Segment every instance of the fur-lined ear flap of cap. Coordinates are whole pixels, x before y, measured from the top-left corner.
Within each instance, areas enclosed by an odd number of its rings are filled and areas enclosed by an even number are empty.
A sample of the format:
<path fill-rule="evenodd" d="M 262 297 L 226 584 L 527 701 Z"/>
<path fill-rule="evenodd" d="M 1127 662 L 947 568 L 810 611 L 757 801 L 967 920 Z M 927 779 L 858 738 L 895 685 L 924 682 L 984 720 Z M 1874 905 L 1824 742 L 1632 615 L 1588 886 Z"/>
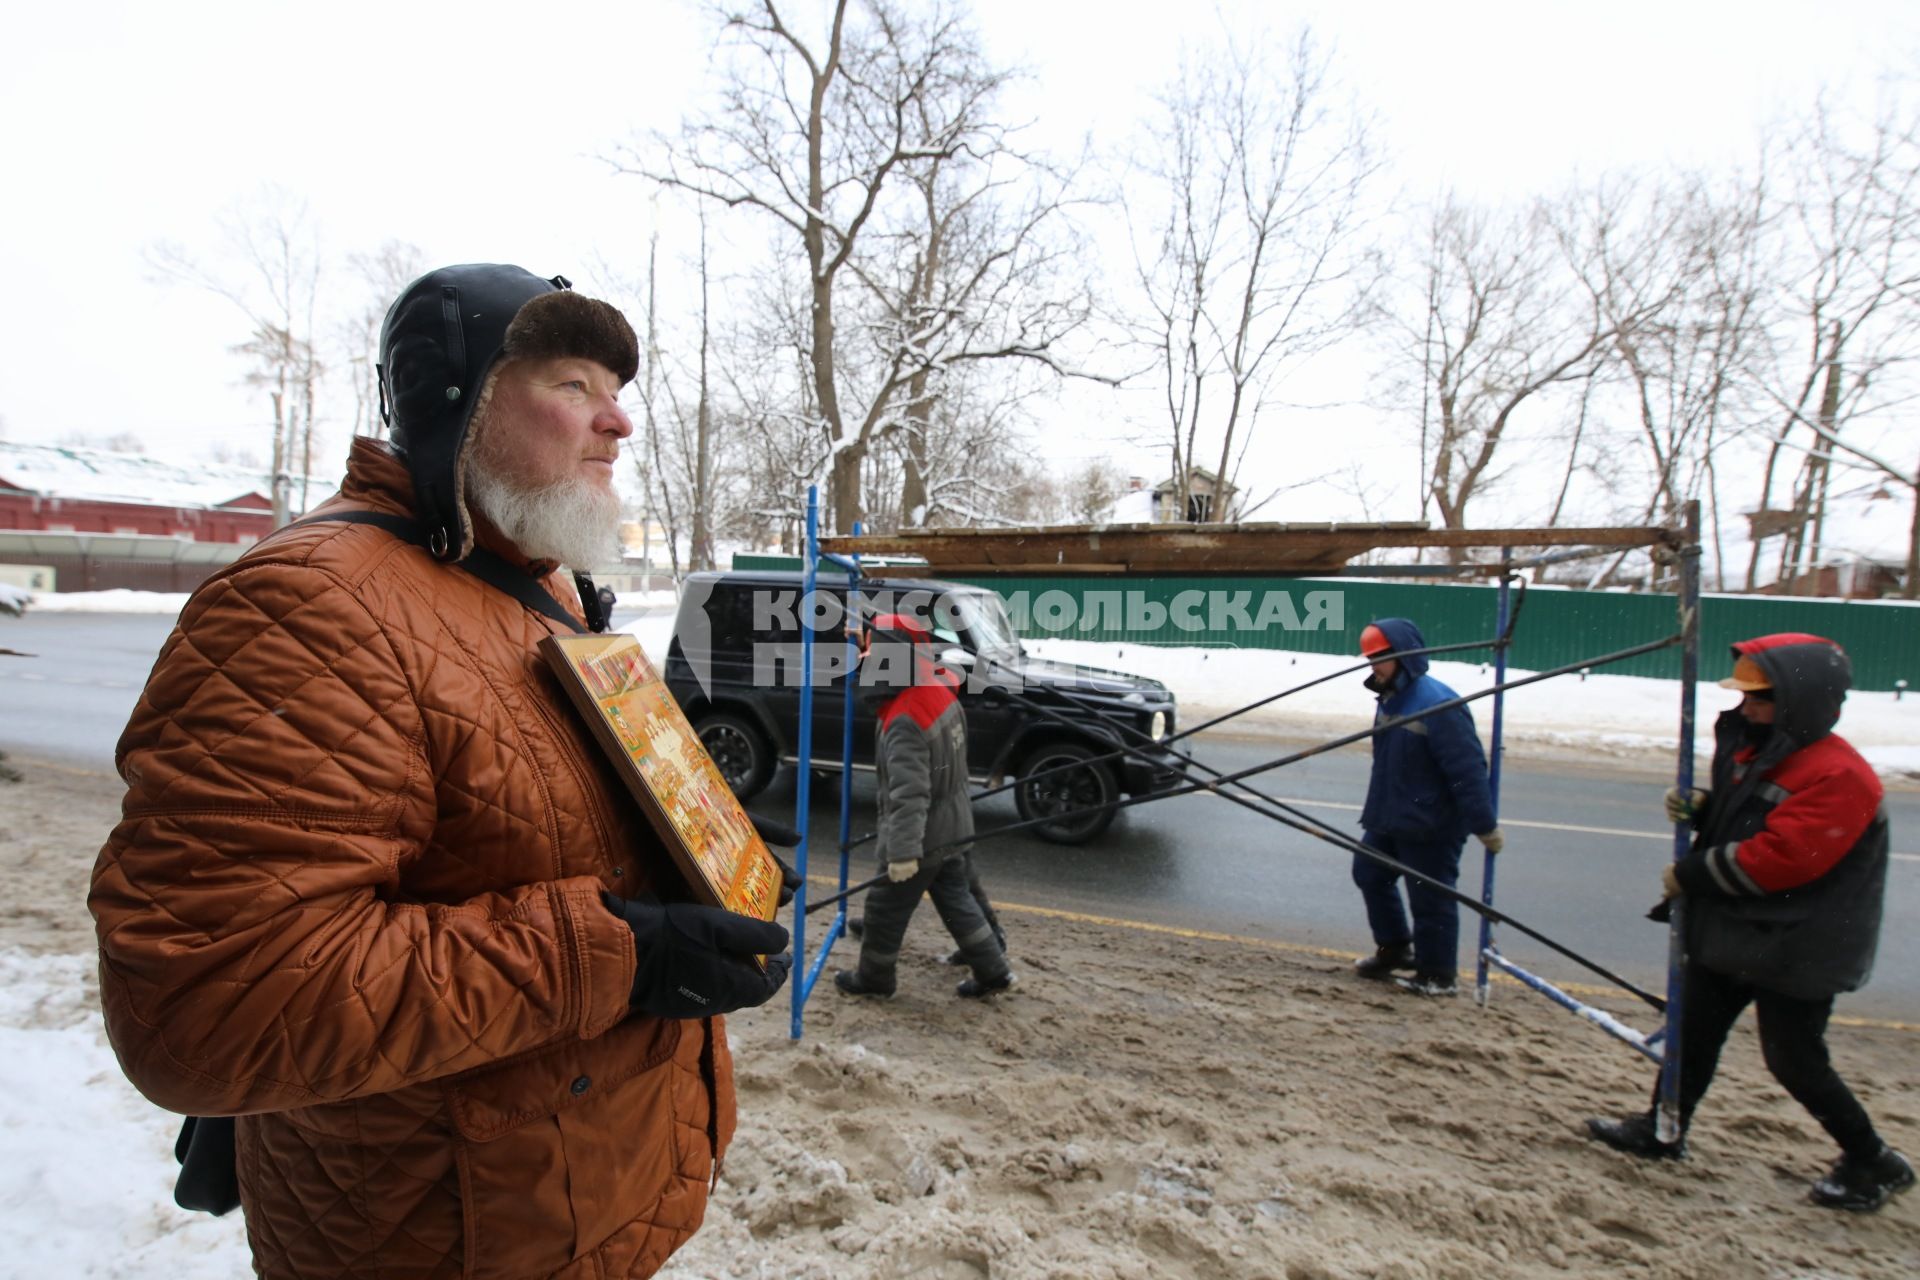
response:
<path fill-rule="evenodd" d="M 636 333 L 620 311 L 608 303 L 567 290 L 558 290 L 529 299 L 516 313 L 506 333 L 503 354 L 512 360 L 538 360 L 570 357 L 592 359 L 616 374 L 622 385 L 633 379 L 640 365 Z"/>

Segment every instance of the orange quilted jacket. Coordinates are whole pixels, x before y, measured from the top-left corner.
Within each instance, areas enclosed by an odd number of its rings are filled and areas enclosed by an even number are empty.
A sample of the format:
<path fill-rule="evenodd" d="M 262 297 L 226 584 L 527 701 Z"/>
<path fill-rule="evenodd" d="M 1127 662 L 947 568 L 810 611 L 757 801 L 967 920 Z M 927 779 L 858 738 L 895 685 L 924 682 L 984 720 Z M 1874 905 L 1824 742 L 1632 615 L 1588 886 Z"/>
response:
<path fill-rule="evenodd" d="M 534 650 L 553 625 L 498 590 L 375 527 L 326 521 L 279 534 L 214 577 L 193 596 L 161 654 L 117 750 L 128 795 L 91 882 L 107 1029 L 125 1073 L 151 1101 L 184 1114 L 235 1115 L 242 1201 L 257 1271 L 264 1277 L 633 1277 L 650 1275 L 697 1227 L 734 1119 L 731 1065 L 720 1020 L 679 1022 L 627 1015 L 635 960 L 630 932 L 599 900 L 600 890 L 680 896 L 670 864 Z M 408 512 L 407 470 L 376 443 L 355 441 L 346 484 L 327 507 Z"/>

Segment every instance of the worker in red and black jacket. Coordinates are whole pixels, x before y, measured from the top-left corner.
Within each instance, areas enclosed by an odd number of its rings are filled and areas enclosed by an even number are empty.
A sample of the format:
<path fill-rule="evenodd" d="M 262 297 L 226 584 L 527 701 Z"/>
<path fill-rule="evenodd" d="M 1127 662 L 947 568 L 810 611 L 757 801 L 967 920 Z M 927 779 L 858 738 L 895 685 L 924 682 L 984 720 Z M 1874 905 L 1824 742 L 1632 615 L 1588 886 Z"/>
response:
<path fill-rule="evenodd" d="M 1718 717 L 1710 790 L 1670 791 L 1666 798 L 1669 819 L 1692 824 L 1697 834 L 1688 855 L 1663 869 L 1663 903 L 1684 895 L 1685 945 L 1680 1022 L 1682 1138 L 1670 1144 L 1658 1141 L 1652 1113 L 1587 1121 L 1591 1135 L 1616 1149 L 1648 1158 L 1679 1158 L 1685 1154 L 1684 1130 L 1713 1076 L 1723 1043 L 1743 1008 L 1754 1003 L 1763 1053 L 1771 1073 L 1841 1145 L 1842 1157 L 1810 1190 L 1815 1204 L 1871 1212 L 1916 1180 L 1912 1165 L 1880 1138 L 1866 1112 L 1831 1066 L 1824 1036 L 1835 996 L 1865 984 L 1876 952 L 1889 856 L 1889 836 L 1879 779 L 1852 746 L 1832 732 L 1850 683 L 1850 663 L 1837 644 L 1817 636 L 1786 632 L 1735 643 L 1733 675 L 1719 684 L 1743 693 L 1741 704 Z"/>
<path fill-rule="evenodd" d="M 879 703 L 876 750 L 879 813 L 879 853 L 889 879 L 867 892 L 858 969 L 835 973 L 835 984 L 845 994 L 889 997 L 895 992 L 898 955 L 906 930 L 923 894 L 930 897 L 957 946 L 957 960 L 973 970 L 955 989 L 961 997 L 980 998 L 1008 989 L 1014 980 L 1002 945 L 970 884 L 969 842 L 974 832 L 968 772 L 965 718 L 950 677 L 933 661 L 931 633 L 905 613 L 876 616 L 864 636 L 860 663 L 854 675 L 857 695 Z"/>

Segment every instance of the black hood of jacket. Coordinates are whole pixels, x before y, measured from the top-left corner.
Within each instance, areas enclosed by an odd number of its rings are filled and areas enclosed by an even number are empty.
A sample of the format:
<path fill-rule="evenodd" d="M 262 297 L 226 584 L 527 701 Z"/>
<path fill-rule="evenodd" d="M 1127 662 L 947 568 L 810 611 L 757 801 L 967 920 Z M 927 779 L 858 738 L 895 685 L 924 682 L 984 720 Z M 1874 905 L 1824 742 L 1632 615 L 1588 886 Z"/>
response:
<path fill-rule="evenodd" d="M 1760 637 L 1736 643 L 1731 649 L 1736 659 L 1745 656 L 1759 666 L 1773 686 L 1775 712 L 1773 740 L 1766 751 L 1769 756 L 1789 754 L 1828 736 L 1837 724 L 1851 680 L 1850 661 L 1837 644 L 1816 636 L 1793 633 Z"/>

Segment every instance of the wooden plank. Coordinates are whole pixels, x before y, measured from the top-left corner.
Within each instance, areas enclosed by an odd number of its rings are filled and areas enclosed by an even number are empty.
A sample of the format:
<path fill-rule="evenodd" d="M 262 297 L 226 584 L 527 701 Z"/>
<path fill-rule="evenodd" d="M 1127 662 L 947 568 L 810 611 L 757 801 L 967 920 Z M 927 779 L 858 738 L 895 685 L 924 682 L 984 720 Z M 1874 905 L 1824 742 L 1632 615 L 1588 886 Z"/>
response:
<path fill-rule="evenodd" d="M 1160 525 L 1084 526 L 913 530 L 889 535 L 837 536 L 821 539 L 822 549 L 841 555 L 915 555 L 925 558 L 932 570 L 953 574 L 1075 573 L 1267 573 L 1302 574 L 1335 572 L 1353 558 L 1381 548 L 1602 546 L 1619 547 L 1677 545 L 1678 534 L 1659 527 L 1600 527 L 1470 530 L 1433 530 L 1421 521 L 1346 524 Z"/>

